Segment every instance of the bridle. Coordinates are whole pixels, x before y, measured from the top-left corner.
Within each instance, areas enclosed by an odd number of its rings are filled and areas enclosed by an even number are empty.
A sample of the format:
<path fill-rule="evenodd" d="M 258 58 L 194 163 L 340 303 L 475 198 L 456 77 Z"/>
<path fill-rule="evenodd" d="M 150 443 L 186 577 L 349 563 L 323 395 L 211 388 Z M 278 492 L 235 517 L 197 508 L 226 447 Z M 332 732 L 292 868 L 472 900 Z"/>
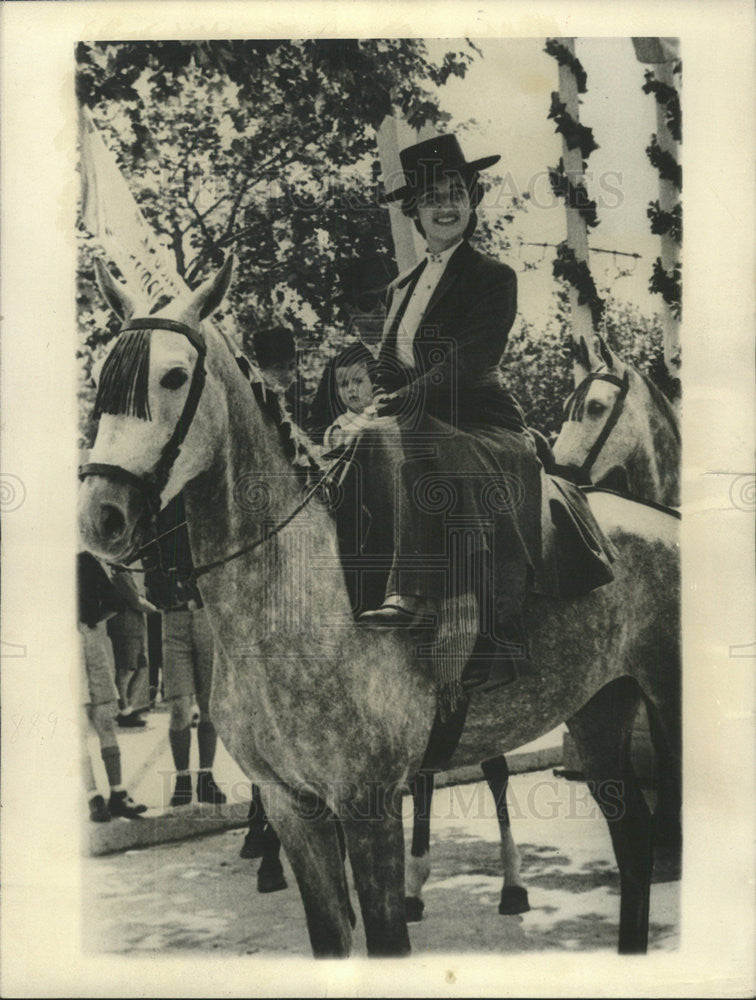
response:
<path fill-rule="evenodd" d="M 90 476 L 101 476 L 125 483 L 137 489 L 145 498 L 151 514 L 155 516 L 160 508 L 160 499 L 197 409 L 206 379 L 205 365 L 206 347 L 204 337 L 199 331 L 184 323 L 166 318 L 146 317 L 127 320 L 120 329 L 119 333 L 140 330 L 166 330 L 184 335 L 196 349 L 197 356 L 186 401 L 171 436 L 165 445 L 153 470 L 142 475 L 138 475 L 120 466 L 103 463 L 88 463 L 80 466 L 78 475 L 81 481 Z"/>
<path fill-rule="evenodd" d="M 590 372 L 569 396 L 565 403 L 565 414 L 567 420 L 581 420 L 582 410 L 591 384 L 595 381 L 609 382 L 620 389 L 610 413 L 601 430 L 581 465 L 554 465 L 554 472 L 558 475 L 562 475 L 577 485 L 586 486 L 591 484 L 591 471 L 597 458 L 622 414 L 629 389 L 629 371 L 626 369 L 622 378 L 607 372 Z"/>
<path fill-rule="evenodd" d="M 184 335 L 197 350 L 197 356 L 186 401 L 172 434 L 152 471 L 138 475 L 118 465 L 103 463 L 88 463 L 79 467 L 78 477 L 83 482 L 88 476 L 99 476 L 127 484 L 137 489 L 145 497 L 153 523 L 160 510 L 160 499 L 196 412 L 206 379 L 205 360 L 207 351 L 204 337 L 199 331 L 184 323 L 164 318 L 147 317 L 128 320 L 121 328 L 120 333 L 136 330 L 166 330 Z M 319 495 L 327 502 L 332 488 L 338 488 L 340 471 L 347 465 L 353 456 L 357 441 L 355 440 L 342 450 L 290 513 L 273 527 L 263 532 L 261 537 L 229 555 L 199 566 L 195 566 L 193 576 L 198 577 L 259 547 L 286 527 L 307 505 L 314 496 Z M 132 572 L 144 573 L 150 570 L 130 568 L 132 563 L 141 558 L 144 551 L 157 543 L 170 531 L 155 537 L 139 548 L 123 564 L 107 563 L 117 569 L 128 569 Z M 177 530 L 180 525 L 176 525 L 171 531 Z M 258 386 L 250 385 L 253 390 Z"/>

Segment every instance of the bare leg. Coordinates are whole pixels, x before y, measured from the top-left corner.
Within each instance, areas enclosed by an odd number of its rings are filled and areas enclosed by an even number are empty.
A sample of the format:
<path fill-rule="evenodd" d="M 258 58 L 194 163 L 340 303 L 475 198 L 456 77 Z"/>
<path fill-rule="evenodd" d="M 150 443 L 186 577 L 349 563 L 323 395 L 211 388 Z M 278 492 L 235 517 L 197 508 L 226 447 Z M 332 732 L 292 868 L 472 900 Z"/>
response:
<path fill-rule="evenodd" d="M 585 771 L 588 785 L 607 821 L 620 873 L 621 889 L 619 940 L 619 953 L 643 953 L 647 950 L 650 884 L 653 865 L 653 845 L 651 816 L 633 769 L 630 754 L 632 728 L 641 694 L 635 681 L 626 677 L 617 680 L 600 691 L 567 724 L 576 743 Z"/>
<path fill-rule="evenodd" d="M 506 799 L 509 776 L 508 767 L 505 756 L 501 755 L 483 762 L 481 766 L 494 800 L 501 838 L 501 855 L 504 879 L 498 912 L 503 915 L 526 912 L 530 909 L 527 891 L 522 884 L 520 872 L 521 859 L 519 851 L 512 835 Z"/>

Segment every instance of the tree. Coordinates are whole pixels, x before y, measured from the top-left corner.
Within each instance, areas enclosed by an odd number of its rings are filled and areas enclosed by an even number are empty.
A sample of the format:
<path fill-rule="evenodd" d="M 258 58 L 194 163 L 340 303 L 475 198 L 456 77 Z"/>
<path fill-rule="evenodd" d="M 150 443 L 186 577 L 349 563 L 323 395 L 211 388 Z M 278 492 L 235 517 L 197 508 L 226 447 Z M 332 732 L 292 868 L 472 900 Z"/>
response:
<path fill-rule="evenodd" d="M 341 267 L 361 256 L 377 253 L 393 257 L 387 211 L 379 202 L 380 185 L 374 132 L 387 113 L 397 111 L 415 128 L 427 123 L 441 127 L 450 118 L 440 107 L 434 89 L 453 75 L 462 76 L 477 52 L 471 44 L 432 63 L 421 39 L 81 43 L 77 48 L 77 93 L 113 151 L 145 218 L 174 256 L 178 272 L 193 288 L 232 251 L 238 260 L 230 306 L 245 342 L 257 326 L 282 323 L 291 327 L 311 355 L 333 340 L 343 317 L 338 298 Z M 92 282 L 90 242 L 82 228 L 78 294 L 85 384 L 94 359 L 115 331 L 103 324 Z"/>

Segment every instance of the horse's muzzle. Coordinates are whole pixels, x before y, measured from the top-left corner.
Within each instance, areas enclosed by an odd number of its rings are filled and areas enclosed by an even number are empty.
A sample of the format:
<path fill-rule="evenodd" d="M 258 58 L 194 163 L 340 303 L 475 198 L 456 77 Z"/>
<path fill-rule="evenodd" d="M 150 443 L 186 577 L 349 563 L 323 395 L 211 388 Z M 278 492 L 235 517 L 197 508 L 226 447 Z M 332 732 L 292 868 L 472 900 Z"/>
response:
<path fill-rule="evenodd" d="M 78 508 L 79 529 L 82 541 L 86 548 L 98 557 L 111 562 L 124 562 L 137 552 L 142 541 L 145 537 L 150 515 L 144 496 L 136 489 L 128 484 L 111 481 L 103 477 L 93 476 L 88 478 L 80 485 Z"/>

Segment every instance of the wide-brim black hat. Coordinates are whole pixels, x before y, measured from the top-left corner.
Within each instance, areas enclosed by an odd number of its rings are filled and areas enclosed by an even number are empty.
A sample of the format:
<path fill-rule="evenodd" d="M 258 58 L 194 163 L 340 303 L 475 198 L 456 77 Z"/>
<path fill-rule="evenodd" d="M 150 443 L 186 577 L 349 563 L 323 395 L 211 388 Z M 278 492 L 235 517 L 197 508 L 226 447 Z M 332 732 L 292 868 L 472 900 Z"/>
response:
<path fill-rule="evenodd" d="M 458 173 L 467 176 L 487 168 L 498 162 L 502 158 L 497 154 L 467 162 L 456 135 L 440 135 L 408 147 L 400 151 L 400 159 L 405 181 L 404 185 L 385 194 L 383 200 L 388 203 L 411 198 L 428 189 L 441 176 L 452 173 Z"/>

